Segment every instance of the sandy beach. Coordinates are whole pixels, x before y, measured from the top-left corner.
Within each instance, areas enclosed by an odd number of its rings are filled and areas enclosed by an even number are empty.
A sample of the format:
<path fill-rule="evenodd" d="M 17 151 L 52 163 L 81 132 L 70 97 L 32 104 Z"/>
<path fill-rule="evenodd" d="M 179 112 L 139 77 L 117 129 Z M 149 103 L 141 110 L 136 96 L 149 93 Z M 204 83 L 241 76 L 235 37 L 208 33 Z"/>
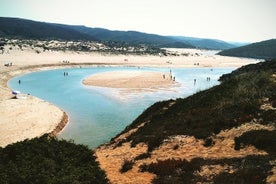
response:
<path fill-rule="evenodd" d="M 162 67 L 167 68 L 190 67 L 239 67 L 247 64 L 259 62 L 257 60 L 240 58 L 226 57 L 211 54 L 207 51 L 191 49 L 179 49 L 174 51 L 180 52 L 191 53 L 189 56 L 161 56 L 143 55 L 139 56 L 135 55 L 119 55 L 92 53 L 53 51 L 48 51 L 37 53 L 32 50 L 21 50 L 14 48 L 11 51 L 0 54 L 0 120 L 0 146 L 4 147 L 9 144 L 29 138 L 36 137 L 48 133 L 56 134 L 64 127 L 68 120 L 65 112 L 61 109 L 47 102 L 35 97 L 27 95 L 26 99 L 15 99 L 7 85 L 8 80 L 15 76 L 41 70 L 47 70 L 57 68 L 92 66 L 126 66 L 149 67 Z M 146 86 L 151 88 L 168 87 L 174 84 L 174 81 L 170 80 L 168 72 L 163 80 L 163 73 L 115 73 L 111 72 L 90 77 L 85 83 L 98 86 L 104 83 L 106 87 L 144 88 Z M 12 66 L 3 66 L 7 63 L 12 63 Z M 126 80 L 131 80 L 127 84 Z"/>

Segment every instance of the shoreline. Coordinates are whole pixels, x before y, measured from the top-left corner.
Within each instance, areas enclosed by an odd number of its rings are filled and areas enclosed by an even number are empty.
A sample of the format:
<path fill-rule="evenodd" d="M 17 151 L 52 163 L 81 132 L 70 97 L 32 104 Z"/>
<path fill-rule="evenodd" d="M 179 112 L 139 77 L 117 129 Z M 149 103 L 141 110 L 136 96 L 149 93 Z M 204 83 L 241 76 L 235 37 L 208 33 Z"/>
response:
<path fill-rule="evenodd" d="M 113 67 L 151 67 L 174 68 L 191 68 L 220 67 L 237 67 L 251 63 L 256 63 L 258 60 L 250 59 L 225 57 L 229 59 L 217 61 L 215 57 L 224 58 L 220 56 L 216 56 L 201 60 L 199 66 L 194 64 L 195 60 L 192 58 L 179 56 L 166 58 L 164 57 L 144 55 L 140 56 L 124 55 L 107 55 L 91 54 L 88 58 L 87 53 L 83 54 L 75 54 L 81 59 L 68 63 L 61 63 L 58 56 L 57 60 L 52 60 L 53 56 L 49 57 L 49 59 L 45 58 L 45 55 L 40 55 L 36 54 L 36 57 L 25 63 L 26 59 L 31 57 L 26 53 L 25 53 L 28 57 L 25 58 L 20 55 L 15 55 L 11 54 L 6 57 L 1 54 L 0 67 L 0 117 L 4 119 L 4 123 L 0 124 L 1 131 L 0 143 L 0 147 L 4 147 L 9 144 L 31 138 L 38 137 L 46 133 L 51 136 L 56 136 L 59 132 L 63 130 L 66 125 L 69 121 L 68 115 L 60 108 L 43 100 L 32 96 L 28 96 L 27 100 L 13 100 L 12 90 L 8 86 L 7 82 L 13 77 L 33 72 L 65 68 L 96 67 L 102 67 L 106 66 Z M 49 127 L 46 131 L 44 126 L 37 126 L 38 122 L 36 121 L 42 121 L 39 116 L 48 118 Z M 5 58 L 13 58 L 14 55 L 14 64 L 10 67 L 4 67 L 1 61 L 8 60 Z M 21 132 L 26 129 L 26 132 L 22 138 Z M 128 62 L 124 62 L 124 58 L 130 58 Z M 40 109 L 40 115 L 37 114 L 36 109 Z M 9 137 L 13 137 L 13 139 L 7 139 L 3 134 Z M 17 110 L 14 110 L 14 106 L 19 106 Z M 12 127 L 13 124 L 19 127 Z M 61 53 L 62 56 L 67 54 Z M 19 112 L 13 112 L 18 110 Z M 26 125 L 23 123 L 29 123 Z M 196 59 L 201 59 L 197 57 Z"/>
<path fill-rule="evenodd" d="M 52 137 L 54 137 L 60 132 L 61 132 L 66 125 L 69 121 L 69 117 L 66 112 L 59 107 L 55 106 L 55 105 L 36 97 L 29 95 L 27 95 L 26 99 L 14 99 L 14 95 L 11 94 L 12 90 L 9 88 L 8 83 L 9 80 L 19 75 L 24 75 L 29 73 L 38 71 L 55 69 L 60 68 L 66 68 L 63 66 L 50 64 L 52 65 L 40 65 L 24 66 L 18 67 L 20 66 L 14 66 L 9 68 L 5 71 L 1 70 L 0 75 L 1 79 L 0 86 L 0 108 L 1 106 L 0 115 L 3 119 L 3 109 L 8 112 L 10 107 L 7 107 L 7 105 L 11 104 L 14 106 L 21 106 L 25 108 L 29 108 L 33 105 L 35 109 L 39 106 L 43 106 L 43 111 L 49 111 L 48 113 L 55 115 L 54 119 L 50 117 L 50 122 L 48 126 L 52 127 L 45 130 L 34 135 L 20 137 L 20 135 L 14 139 L 13 135 L 7 135 L 7 132 L 1 132 L 0 139 L 0 147 L 4 147 L 10 144 L 27 139 L 41 136 L 47 134 Z M 30 112 L 20 112 L 18 116 L 20 117 L 15 117 L 16 124 L 11 121 L 15 119 L 12 116 L 8 122 L 4 116 L 4 122 L 9 123 L 9 125 L 13 123 L 16 126 L 21 123 L 20 118 L 22 118 L 21 114 Z M 6 125 L 0 124 L 1 127 L 8 131 L 15 127 L 9 126 L 8 128 L 4 127 Z M 37 112 L 33 111 L 29 114 L 35 115 Z M 16 107 L 13 107 L 15 112 L 17 110 Z M 34 120 L 33 116 L 29 118 Z M 3 140 L 7 138 L 9 140 Z"/>
<path fill-rule="evenodd" d="M 67 112 L 63 112 L 63 116 L 60 122 L 52 132 L 51 132 L 47 134 L 51 137 L 56 137 L 57 134 L 62 131 L 65 126 L 66 126 L 69 121 L 69 116 L 65 113 Z"/>

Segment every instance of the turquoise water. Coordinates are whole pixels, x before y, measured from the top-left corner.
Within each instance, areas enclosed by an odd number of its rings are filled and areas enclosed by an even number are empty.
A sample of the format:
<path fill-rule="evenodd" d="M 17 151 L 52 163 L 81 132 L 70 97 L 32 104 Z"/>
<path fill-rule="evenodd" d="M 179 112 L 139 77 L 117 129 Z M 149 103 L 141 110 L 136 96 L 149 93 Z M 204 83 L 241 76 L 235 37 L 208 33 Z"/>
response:
<path fill-rule="evenodd" d="M 83 68 L 61 69 L 47 71 L 37 72 L 15 77 L 8 82 L 9 87 L 14 90 L 18 90 L 24 93 L 28 93 L 50 102 L 63 109 L 69 116 L 69 122 L 64 129 L 57 137 L 72 140 L 75 142 L 87 145 L 92 148 L 109 141 L 113 137 L 119 133 L 149 106 L 158 101 L 178 98 L 182 97 L 186 97 L 196 92 L 210 87 L 219 84 L 217 80 L 222 74 L 231 72 L 234 68 L 200 68 L 178 69 L 172 69 L 172 74 L 181 85 L 169 90 L 160 90 L 155 92 L 123 93 L 117 89 L 94 87 L 84 86 L 81 81 L 88 76 L 94 74 L 101 72 L 123 70 L 135 70 L 154 71 L 169 72 L 169 68 L 145 68 L 123 67 L 97 67 L 93 68 Z M 63 76 L 64 72 L 68 72 L 68 76 Z M 211 81 L 206 80 L 207 77 L 211 77 Z M 18 80 L 22 80 L 19 85 Z M 193 83 L 196 78 L 196 84 Z"/>

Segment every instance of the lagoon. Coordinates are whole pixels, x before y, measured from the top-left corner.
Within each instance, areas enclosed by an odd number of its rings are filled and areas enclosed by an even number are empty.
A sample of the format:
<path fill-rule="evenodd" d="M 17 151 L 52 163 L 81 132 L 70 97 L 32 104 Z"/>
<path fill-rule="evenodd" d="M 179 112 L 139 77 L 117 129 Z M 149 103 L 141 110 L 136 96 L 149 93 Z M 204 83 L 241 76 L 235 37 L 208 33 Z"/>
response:
<path fill-rule="evenodd" d="M 197 92 L 219 84 L 218 79 L 222 74 L 231 72 L 235 68 L 180 68 L 172 69 L 172 74 L 181 85 L 169 90 L 160 90 L 152 92 L 143 92 L 123 93 L 118 89 L 99 87 L 86 86 L 82 84 L 82 80 L 88 76 L 102 72 L 113 71 L 137 71 L 135 70 L 168 72 L 170 68 L 148 68 L 126 67 L 91 67 L 89 68 L 70 68 L 36 72 L 12 78 L 8 83 L 9 87 L 14 90 L 18 90 L 24 93 L 33 95 L 51 103 L 63 109 L 69 115 L 69 122 L 58 137 L 63 139 L 72 140 L 76 143 L 83 144 L 93 148 L 107 142 L 113 137 L 119 133 L 137 117 L 149 106 L 158 101 L 180 98 L 184 98 Z M 64 72 L 68 72 L 68 76 L 64 76 Z M 207 81 L 208 76 L 211 80 Z M 196 78 L 196 84 L 193 83 Z M 20 85 L 17 80 L 21 81 Z"/>

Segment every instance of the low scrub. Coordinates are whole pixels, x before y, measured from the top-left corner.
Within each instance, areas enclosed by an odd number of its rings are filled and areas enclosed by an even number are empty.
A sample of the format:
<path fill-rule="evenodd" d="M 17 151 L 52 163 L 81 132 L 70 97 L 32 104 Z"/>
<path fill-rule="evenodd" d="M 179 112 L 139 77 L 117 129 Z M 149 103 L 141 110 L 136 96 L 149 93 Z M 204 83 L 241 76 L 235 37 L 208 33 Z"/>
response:
<path fill-rule="evenodd" d="M 135 162 L 132 160 L 124 160 L 124 161 L 120 170 L 121 174 L 122 173 L 126 172 L 132 169 Z"/>
<path fill-rule="evenodd" d="M 260 130 L 256 130 L 248 132 L 247 132 L 241 136 L 236 138 L 235 139 L 235 149 L 238 150 L 243 147 L 248 145 L 252 145 L 259 149 L 264 150 L 273 155 L 276 155 L 276 131 Z"/>
<path fill-rule="evenodd" d="M 16 143 L 0 149 L 0 183 L 5 184 L 14 184 L 19 183 L 23 184 L 27 183 L 40 184 L 49 183 L 53 184 L 68 183 L 94 183 L 103 184 L 108 183 L 105 172 L 100 169 L 92 151 L 85 146 L 79 145 L 63 140 L 58 140 L 54 138 L 50 138 L 46 135 L 42 137 Z"/>

